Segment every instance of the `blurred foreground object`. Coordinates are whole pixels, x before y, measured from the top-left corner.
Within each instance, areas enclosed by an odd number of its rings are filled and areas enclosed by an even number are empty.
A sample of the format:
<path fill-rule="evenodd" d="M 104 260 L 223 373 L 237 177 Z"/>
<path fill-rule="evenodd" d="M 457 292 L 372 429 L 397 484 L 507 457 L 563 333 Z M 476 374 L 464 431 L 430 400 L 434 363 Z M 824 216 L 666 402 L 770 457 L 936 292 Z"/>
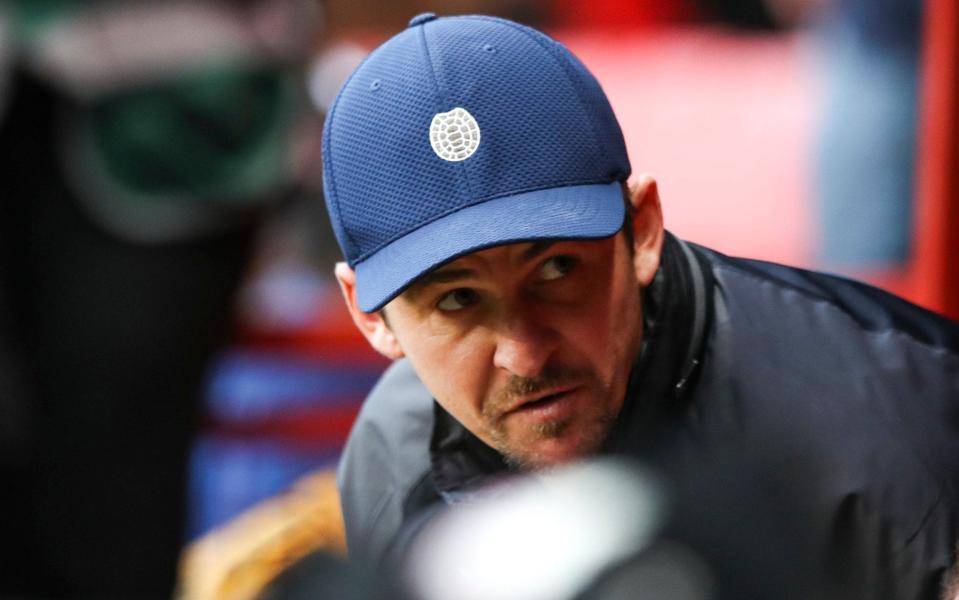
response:
<path fill-rule="evenodd" d="M 405 569 L 414 597 L 424 600 L 439 600 L 456 597 L 465 600 L 539 600 L 641 598 L 667 598 L 671 600 L 707 600 L 715 597 L 709 568 L 694 552 L 678 543 L 661 544 L 657 539 L 665 524 L 667 506 L 662 483 L 646 472 L 610 460 L 579 464 L 538 475 L 506 481 L 491 488 L 475 501 L 455 507 L 428 524 L 414 543 Z"/>
<path fill-rule="evenodd" d="M 705 600 L 740 600 L 744 598 L 776 598 L 780 600 L 863 598 L 858 580 L 866 557 L 834 555 L 835 576 L 826 576 L 811 532 L 799 524 L 806 515 L 787 487 L 772 486 L 756 477 L 757 460 L 744 452 L 729 464 L 723 459 L 702 467 L 676 463 L 658 472 L 622 459 L 604 458 L 524 476 L 515 476 L 487 487 L 468 501 L 435 514 L 394 551 L 416 600 L 438 600 L 444 598 L 511 600 L 619 600 L 634 599 Z M 770 493 L 779 503 L 781 515 L 768 511 Z"/>
<path fill-rule="evenodd" d="M 209 361 L 230 330 L 233 297 L 244 273 L 261 216 L 298 187 L 296 124 L 310 114 L 296 89 L 301 50 L 287 43 L 304 38 L 288 29 L 294 24 L 305 32 L 310 21 L 297 16 L 301 2 L 94 2 L 52 0 L 4 3 L 14 67 L 0 145 L 6 167 L 0 217 L 0 388 L 11 391 L 1 401 L 21 417 L 8 436 L 16 447 L 4 452 L 0 509 L 10 516 L 0 536 L 0 595 L 116 597 L 169 597 L 184 533 L 186 462 L 197 420 L 202 386 Z M 283 49 L 272 48 L 263 38 L 283 40 Z"/>
<path fill-rule="evenodd" d="M 287 493 L 258 505 L 222 527 L 207 534 L 186 548 L 182 559 L 180 587 L 177 597 L 183 600 L 243 600 L 257 597 L 272 580 L 293 564 L 313 552 L 321 550 L 341 555 L 345 552 L 345 538 L 333 471 L 322 471 L 303 478 Z"/>

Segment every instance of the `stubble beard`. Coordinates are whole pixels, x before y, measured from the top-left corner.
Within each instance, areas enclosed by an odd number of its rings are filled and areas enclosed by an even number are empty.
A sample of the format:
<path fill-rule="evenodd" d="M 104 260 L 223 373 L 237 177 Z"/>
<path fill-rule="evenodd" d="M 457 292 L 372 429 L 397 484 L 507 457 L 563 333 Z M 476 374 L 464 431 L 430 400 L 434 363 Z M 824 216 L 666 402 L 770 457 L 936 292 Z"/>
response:
<path fill-rule="evenodd" d="M 534 378 L 513 377 L 483 405 L 482 412 L 492 447 L 499 452 L 510 467 L 519 470 L 529 470 L 552 466 L 552 462 L 536 450 L 536 442 L 577 434 L 569 430 L 574 421 L 580 421 L 580 441 L 573 458 L 581 458 L 597 451 L 606 440 L 616 418 L 609 405 L 598 402 L 591 414 L 574 418 L 558 419 L 533 425 L 528 430 L 532 437 L 519 440 L 511 438 L 506 425 L 507 409 L 515 404 L 517 398 L 544 390 L 570 384 L 583 385 L 597 398 L 607 398 L 610 390 L 593 371 L 557 367 L 545 369 L 542 374 Z"/>

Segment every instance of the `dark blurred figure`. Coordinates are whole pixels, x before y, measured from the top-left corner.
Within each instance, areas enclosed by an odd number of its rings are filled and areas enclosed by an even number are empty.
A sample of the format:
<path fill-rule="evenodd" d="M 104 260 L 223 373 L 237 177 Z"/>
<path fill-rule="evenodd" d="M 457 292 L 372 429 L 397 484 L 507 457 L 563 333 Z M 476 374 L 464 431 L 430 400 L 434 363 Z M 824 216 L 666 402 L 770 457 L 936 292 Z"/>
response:
<path fill-rule="evenodd" d="M 732 27 L 760 31 L 772 31 L 778 29 L 778 24 L 763 0 L 701 0 L 704 11 L 711 19 Z"/>
<path fill-rule="evenodd" d="M 713 23 L 739 29 L 764 31 L 777 29 L 779 25 L 763 0 L 674 0 L 667 2 L 652 0 L 597 0 L 587 3 L 570 2 L 563 0 L 553 0 L 547 13 L 552 24 L 569 28 L 592 27 L 635 29 L 689 23 Z"/>
<path fill-rule="evenodd" d="M 2 3 L 9 64 L 0 147 L 4 167 L 0 203 L 0 504 L 0 596 L 162 597 L 171 593 L 184 530 L 187 453 L 195 429 L 205 368 L 229 329 L 232 297 L 244 272 L 260 216 L 295 187 L 294 132 L 303 108 L 295 71 L 308 39 L 309 5 L 295 0 L 214 2 L 23 1 Z"/>

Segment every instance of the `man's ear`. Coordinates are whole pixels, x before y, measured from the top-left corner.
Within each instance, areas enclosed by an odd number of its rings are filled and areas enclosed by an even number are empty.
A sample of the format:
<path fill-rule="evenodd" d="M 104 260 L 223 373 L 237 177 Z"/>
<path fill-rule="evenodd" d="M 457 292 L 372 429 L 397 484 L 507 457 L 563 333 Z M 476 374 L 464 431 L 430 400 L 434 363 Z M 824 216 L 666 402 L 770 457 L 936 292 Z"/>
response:
<path fill-rule="evenodd" d="M 356 299 L 356 285 L 355 272 L 344 262 L 338 262 L 335 267 L 335 275 L 352 319 L 357 327 L 364 335 L 373 348 L 388 358 L 395 360 L 403 357 L 404 353 L 395 335 L 380 313 L 365 313 L 359 309 Z"/>
<path fill-rule="evenodd" d="M 654 178 L 646 174 L 639 176 L 636 182 L 630 186 L 630 202 L 633 208 L 632 227 L 634 248 L 633 259 L 636 276 L 641 286 L 646 287 L 651 283 L 659 267 L 664 237 L 663 219 L 657 184 Z"/>

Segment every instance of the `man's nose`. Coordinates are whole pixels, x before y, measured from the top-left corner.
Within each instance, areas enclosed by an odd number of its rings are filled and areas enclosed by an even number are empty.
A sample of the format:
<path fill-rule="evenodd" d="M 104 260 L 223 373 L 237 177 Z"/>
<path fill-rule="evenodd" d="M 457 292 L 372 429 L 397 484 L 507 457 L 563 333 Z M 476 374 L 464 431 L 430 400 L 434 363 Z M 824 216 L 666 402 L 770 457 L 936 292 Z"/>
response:
<path fill-rule="evenodd" d="M 556 334 L 550 327 L 538 321 L 530 315 L 518 314 L 507 318 L 497 333 L 497 342 L 494 358 L 494 365 L 514 375 L 522 377 L 534 377 L 540 374 L 555 350 L 556 342 Z"/>

